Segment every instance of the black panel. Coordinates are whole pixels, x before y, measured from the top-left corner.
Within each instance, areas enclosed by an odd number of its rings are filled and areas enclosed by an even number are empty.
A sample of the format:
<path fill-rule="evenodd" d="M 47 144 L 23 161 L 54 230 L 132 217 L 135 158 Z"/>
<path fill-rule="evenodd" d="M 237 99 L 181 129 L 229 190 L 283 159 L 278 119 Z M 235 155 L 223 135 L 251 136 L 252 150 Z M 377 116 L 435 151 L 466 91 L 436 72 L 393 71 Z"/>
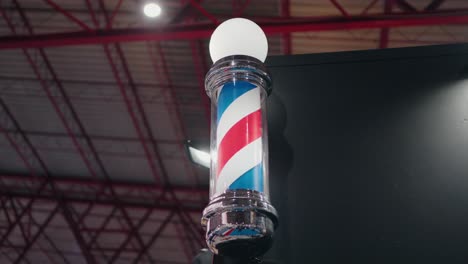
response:
<path fill-rule="evenodd" d="M 273 205 L 279 210 L 280 224 L 274 246 L 265 259 L 278 263 L 468 263 L 468 45 L 463 45 L 398 49 L 269 58 L 268 64 L 274 79 L 273 93 L 269 99 L 271 189 Z"/>

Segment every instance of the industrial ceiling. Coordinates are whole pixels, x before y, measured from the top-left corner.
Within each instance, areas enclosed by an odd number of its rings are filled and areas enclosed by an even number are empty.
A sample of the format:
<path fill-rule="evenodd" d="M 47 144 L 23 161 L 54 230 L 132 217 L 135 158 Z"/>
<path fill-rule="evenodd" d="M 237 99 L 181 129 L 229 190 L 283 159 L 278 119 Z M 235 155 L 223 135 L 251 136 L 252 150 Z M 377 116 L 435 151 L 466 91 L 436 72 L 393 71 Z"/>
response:
<path fill-rule="evenodd" d="M 291 0 L 275 1 L 265 0 L 201 1 L 195 0 L 157 1 L 163 10 L 160 17 L 151 20 L 143 15 L 142 6 L 148 1 L 130 0 L 1 0 L 0 8 L 0 263 L 191 263 L 191 259 L 205 244 L 199 222 L 201 211 L 208 201 L 208 170 L 191 163 L 184 149 L 184 140 L 189 139 L 207 141 L 209 136 L 209 100 L 204 91 L 204 76 L 211 65 L 207 46 L 209 35 L 217 24 L 229 18 L 241 16 L 252 19 L 263 27 L 269 38 L 269 55 L 284 55 L 466 42 L 468 38 L 468 2 L 464 0 L 355 0 Z"/>

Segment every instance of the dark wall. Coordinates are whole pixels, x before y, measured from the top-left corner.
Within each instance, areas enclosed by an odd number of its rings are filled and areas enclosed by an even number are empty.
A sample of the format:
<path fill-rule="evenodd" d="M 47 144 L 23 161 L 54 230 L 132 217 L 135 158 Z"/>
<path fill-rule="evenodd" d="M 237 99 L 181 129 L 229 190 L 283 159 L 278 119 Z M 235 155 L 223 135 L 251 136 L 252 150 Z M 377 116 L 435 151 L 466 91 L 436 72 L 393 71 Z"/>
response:
<path fill-rule="evenodd" d="M 294 56 L 273 57 L 266 60 L 274 80 L 273 94 L 268 99 L 270 154 L 270 181 L 273 205 L 279 210 L 280 222 L 274 246 L 265 259 L 270 263 L 317 263 L 322 264 L 365 263 L 468 263 L 468 45 L 442 46 Z"/>
<path fill-rule="evenodd" d="M 273 93 L 269 99 L 271 182 L 272 201 L 280 213 L 280 225 L 273 248 L 266 259 L 281 263 L 468 263 L 468 45 L 447 46 L 296 56 L 270 58 L 267 62 L 274 79 Z"/>

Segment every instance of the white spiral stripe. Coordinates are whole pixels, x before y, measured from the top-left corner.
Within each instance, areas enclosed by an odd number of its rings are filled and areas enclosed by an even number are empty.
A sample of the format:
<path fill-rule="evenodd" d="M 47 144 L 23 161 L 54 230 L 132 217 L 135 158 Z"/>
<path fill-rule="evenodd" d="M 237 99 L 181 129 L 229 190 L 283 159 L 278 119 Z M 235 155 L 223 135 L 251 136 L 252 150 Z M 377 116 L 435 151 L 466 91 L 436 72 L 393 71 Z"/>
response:
<path fill-rule="evenodd" d="M 224 112 L 218 124 L 217 129 L 217 147 L 223 138 L 232 126 L 233 126 L 240 120 L 246 116 L 260 109 L 260 88 L 256 87 L 243 94 L 230 104 Z"/>
<path fill-rule="evenodd" d="M 262 162 L 262 157 L 263 153 L 262 148 L 262 138 L 260 137 L 249 144 L 237 152 L 226 164 L 223 168 L 218 176 L 216 187 L 216 193 L 219 194 L 223 192 L 236 180 L 242 175 L 257 165 Z"/>

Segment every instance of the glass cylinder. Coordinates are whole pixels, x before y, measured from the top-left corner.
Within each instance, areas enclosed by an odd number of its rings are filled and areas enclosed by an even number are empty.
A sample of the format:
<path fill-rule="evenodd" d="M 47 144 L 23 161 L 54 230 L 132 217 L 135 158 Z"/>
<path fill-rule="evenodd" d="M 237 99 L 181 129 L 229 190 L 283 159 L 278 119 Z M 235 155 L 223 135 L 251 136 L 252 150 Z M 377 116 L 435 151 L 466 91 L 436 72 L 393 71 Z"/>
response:
<path fill-rule="evenodd" d="M 210 183 L 210 202 L 203 214 L 202 223 L 207 230 L 206 239 L 208 245 L 215 254 L 240 256 L 238 255 L 258 256 L 266 252 L 271 245 L 274 230 L 277 224 L 277 212 L 269 202 L 268 169 L 268 139 L 266 113 L 266 100 L 271 88 L 271 80 L 263 63 L 253 57 L 243 56 L 231 56 L 222 59 L 215 63 L 206 76 L 206 91 L 211 100 L 211 160 Z"/>

